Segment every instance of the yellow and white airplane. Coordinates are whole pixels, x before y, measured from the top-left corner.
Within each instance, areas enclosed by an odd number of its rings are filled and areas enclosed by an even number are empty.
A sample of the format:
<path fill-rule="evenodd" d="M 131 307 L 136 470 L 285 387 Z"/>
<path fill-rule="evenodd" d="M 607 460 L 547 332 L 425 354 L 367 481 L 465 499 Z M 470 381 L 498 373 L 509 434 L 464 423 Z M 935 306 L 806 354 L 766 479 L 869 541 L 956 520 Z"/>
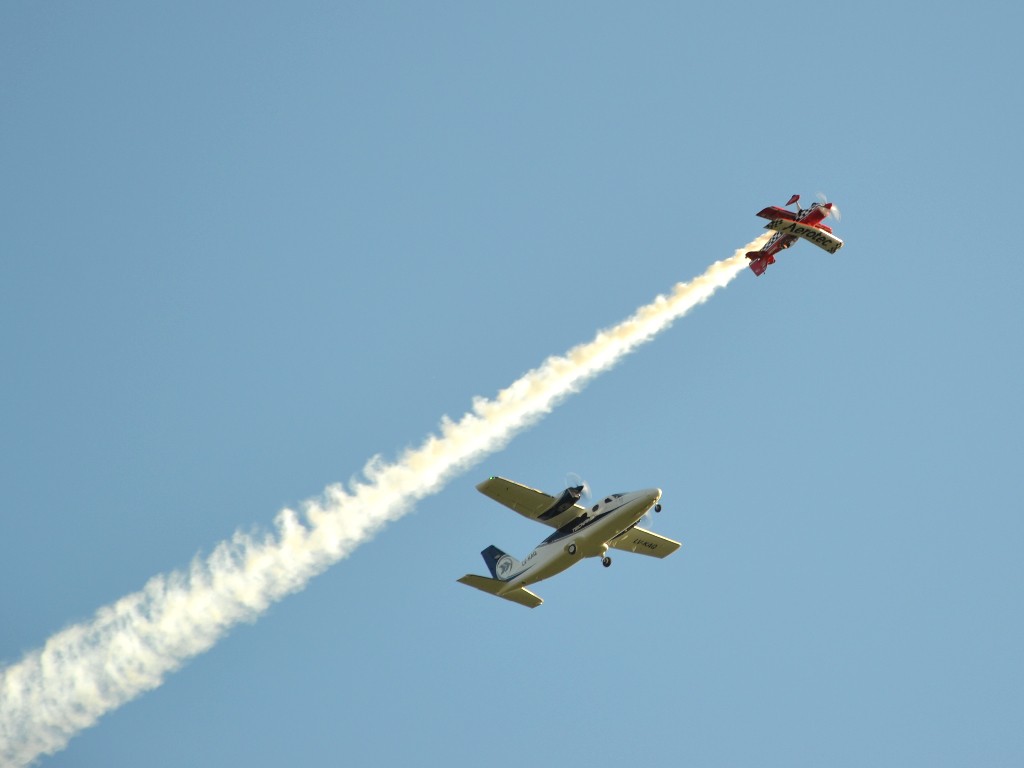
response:
<path fill-rule="evenodd" d="M 638 527 L 638 523 L 651 508 L 660 511 L 661 490 L 657 488 L 613 494 L 588 508 L 578 505 L 584 486 L 568 487 L 559 498 L 501 477 L 491 477 L 476 486 L 479 491 L 527 518 L 541 522 L 556 529 L 521 562 L 492 545 L 481 552 L 491 574 L 491 578 L 468 573 L 457 581 L 531 608 L 539 606 L 544 600 L 525 587 L 563 571 L 586 557 L 600 557 L 605 568 L 613 562 L 607 554 L 609 548 L 663 558 L 676 551 L 682 544 Z"/>

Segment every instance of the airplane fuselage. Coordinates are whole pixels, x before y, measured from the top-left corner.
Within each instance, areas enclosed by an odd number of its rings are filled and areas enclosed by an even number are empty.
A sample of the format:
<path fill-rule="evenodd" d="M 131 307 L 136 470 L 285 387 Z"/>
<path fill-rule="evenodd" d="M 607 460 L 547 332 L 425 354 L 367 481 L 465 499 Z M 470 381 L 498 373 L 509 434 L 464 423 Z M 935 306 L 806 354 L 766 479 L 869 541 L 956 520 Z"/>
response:
<path fill-rule="evenodd" d="M 551 577 L 565 570 L 586 557 L 604 557 L 612 540 L 636 525 L 661 497 L 661 489 L 651 488 L 607 497 L 557 530 L 537 546 L 520 564 L 509 557 L 498 561 L 495 574 L 504 584 L 497 594 L 504 594 Z"/>

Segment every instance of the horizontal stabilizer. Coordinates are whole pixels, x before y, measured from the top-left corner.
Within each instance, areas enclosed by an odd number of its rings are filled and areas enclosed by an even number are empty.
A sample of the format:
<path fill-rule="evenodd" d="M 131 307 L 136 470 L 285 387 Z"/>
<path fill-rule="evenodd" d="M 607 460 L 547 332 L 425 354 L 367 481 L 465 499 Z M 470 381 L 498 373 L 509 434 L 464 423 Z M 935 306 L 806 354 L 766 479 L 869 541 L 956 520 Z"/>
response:
<path fill-rule="evenodd" d="M 457 580 L 459 582 L 496 596 L 531 608 L 535 608 L 543 603 L 543 599 L 534 593 L 522 587 L 500 594 L 499 590 L 506 584 L 498 580 L 472 574 L 468 574 Z"/>

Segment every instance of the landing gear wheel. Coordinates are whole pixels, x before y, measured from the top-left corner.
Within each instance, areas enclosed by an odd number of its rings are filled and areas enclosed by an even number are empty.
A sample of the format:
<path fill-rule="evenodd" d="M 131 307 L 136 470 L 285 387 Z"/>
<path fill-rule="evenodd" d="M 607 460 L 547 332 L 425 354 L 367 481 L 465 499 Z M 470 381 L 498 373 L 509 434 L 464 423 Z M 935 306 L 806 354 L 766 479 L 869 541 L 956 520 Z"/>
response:
<path fill-rule="evenodd" d="M 654 508 L 655 512 L 660 512 L 662 509 L 662 507 L 660 503 L 657 503 Z"/>
<path fill-rule="evenodd" d="M 612 563 L 612 559 L 610 557 L 606 556 L 602 559 L 602 565 L 607 568 L 608 566 L 609 568 Z"/>
<path fill-rule="evenodd" d="M 567 548 L 567 553 L 570 555 L 575 555 L 577 550 L 577 547 L 575 543 L 571 543 Z"/>

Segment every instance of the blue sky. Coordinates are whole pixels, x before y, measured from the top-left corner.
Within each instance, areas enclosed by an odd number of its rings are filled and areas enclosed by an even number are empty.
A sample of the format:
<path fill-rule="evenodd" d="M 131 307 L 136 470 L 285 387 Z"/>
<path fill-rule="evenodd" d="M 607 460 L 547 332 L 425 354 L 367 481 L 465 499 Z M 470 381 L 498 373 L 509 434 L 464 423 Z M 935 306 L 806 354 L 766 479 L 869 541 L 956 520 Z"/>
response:
<path fill-rule="evenodd" d="M 242 530 L 268 527 L 277 511 L 356 475 L 375 453 L 390 459 L 553 354 L 560 354 L 756 237 L 760 207 L 824 191 L 841 206 L 844 249 L 833 257 L 805 244 L 786 251 L 761 279 L 749 273 L 329 571 L 43 761 L 43 766 L 377 764 L 513 766 L 523 760 L 674 760 L 686 765 L 1018 765 L 1024 758 L 1021 472 L 1021 266 L 1015 238 L 1020 209 L 1021 11 L 1014 3 L 780 6 L 651 4 L 96 4 L 90 7 L 17 2 L 0 10 L 0 585 L 0 660 L 10 665 L 56 632 Z M 478 480 L 496 473 L 557 493 L 574 471 L 600 494 L 658 485 L 665 495 L 654 529 L 685 544 L 665 562 L 620 555 L 608 571 L 590 560 L 535 589 L 547 602 L 532 612 L 456 584 L 491 543 L 521 557 L 546 533 L 475 492 Z"/>

